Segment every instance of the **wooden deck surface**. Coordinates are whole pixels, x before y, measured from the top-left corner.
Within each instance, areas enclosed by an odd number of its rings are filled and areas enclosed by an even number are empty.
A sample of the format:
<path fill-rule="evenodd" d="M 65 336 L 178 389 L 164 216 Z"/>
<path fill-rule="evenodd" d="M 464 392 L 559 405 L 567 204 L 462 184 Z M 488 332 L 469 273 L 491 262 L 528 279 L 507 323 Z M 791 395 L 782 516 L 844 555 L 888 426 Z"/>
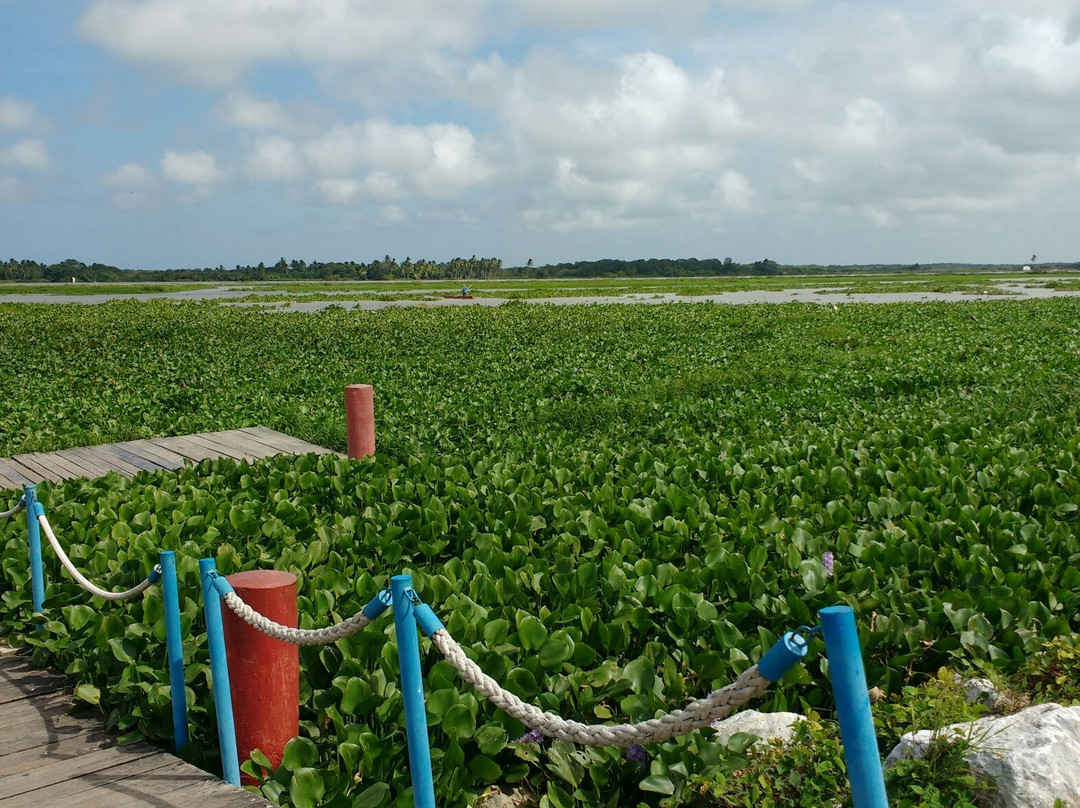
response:
<path fill-rule="evenodd" d="M 56 482 L 84 477 L 93 479 L 114 471 L 129 478 L 142 470 L 180 469 L 186 464 L 206 459 L 222 458 L 252 460 L 280 454 L 331 453 L 330 450 L 264 427 L 252 427 L 228 431 L 130 441 L 104 445 L 72 448 L 48 453 L 28 453 L 0 459 L 0 490 L 21 488 L 24 484 L 36 484 L 44 480 Z"/>
<path fill-rule="evenodd" d="M 273 803 L 227 783 L 165 752 L 143 743 L 120 747 L 104 728 L 100 714 L 74 715 L 66 681 L 62 675 L 31 667 L 25 658 L 0 647 L 0 808 L 248 808 L 273 807 Z"/>

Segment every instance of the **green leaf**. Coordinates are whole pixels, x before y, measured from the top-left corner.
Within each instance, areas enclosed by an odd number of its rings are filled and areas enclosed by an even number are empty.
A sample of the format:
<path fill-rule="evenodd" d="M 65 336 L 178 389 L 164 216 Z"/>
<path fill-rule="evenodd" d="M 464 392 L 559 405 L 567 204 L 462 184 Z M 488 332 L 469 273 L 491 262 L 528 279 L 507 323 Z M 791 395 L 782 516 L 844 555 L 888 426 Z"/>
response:
<path fill-rule="evenodd" d="M 293 771 L 314 766 L 318 758 L 318 750 L 315 744 L 308 738 L 298 736 L 291 739 L 286 743 L 283 753 L 282 766 L 288 770 Z"/>
<path fill-rule="evenodd" d="M 651 775 L 640 781 L 639 788 L 644 791 L 668 795 L 674 794 L 675 788 L 670 779 L 665 776 L 659 775 Z"/>
<path fill-rule="evenodd" d="M 321 774 L 313 768 L 303 767 L 293 771 L 289 784 L 289 795 L 291 800 L 296 808 L 317 808 L 321 801 L 325 792 L 325 786 Z"/>
<path fill-rule="evenodd" d="M 353 798 L 352 808 L 376 808 L 386 802 L 390 794 L 390 787 L 385 783 L 380 782 L 370 786 Z"/>
<path fill-rule="evenodd" d="M 74 696 L 78 699 L 96 705 L 100 703 L 100 692 L 98 688 L 88 683 L 83 683 L 78 685 L 74 689 Z"/>

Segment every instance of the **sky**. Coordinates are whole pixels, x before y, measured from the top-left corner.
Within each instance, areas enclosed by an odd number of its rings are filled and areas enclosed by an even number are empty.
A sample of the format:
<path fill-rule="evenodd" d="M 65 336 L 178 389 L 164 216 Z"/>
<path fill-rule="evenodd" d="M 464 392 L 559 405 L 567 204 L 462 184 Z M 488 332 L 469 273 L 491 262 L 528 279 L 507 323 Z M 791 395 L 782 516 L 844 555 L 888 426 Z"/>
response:
<path fill-rule="evenodd" d="M 286 259 L 371 261 L 384 255 L 439 260 L 472 255 L 501 258 L 506 266 L 611 258 L 698 257 L 824 264 L 966 262 L 1004 264 L 1080 260 L 1080 0 L 860 0 L 393 0 L 0 0 L 0 257 L 53 262 L 69 258 L 135 268 L 230 266 Z"/>

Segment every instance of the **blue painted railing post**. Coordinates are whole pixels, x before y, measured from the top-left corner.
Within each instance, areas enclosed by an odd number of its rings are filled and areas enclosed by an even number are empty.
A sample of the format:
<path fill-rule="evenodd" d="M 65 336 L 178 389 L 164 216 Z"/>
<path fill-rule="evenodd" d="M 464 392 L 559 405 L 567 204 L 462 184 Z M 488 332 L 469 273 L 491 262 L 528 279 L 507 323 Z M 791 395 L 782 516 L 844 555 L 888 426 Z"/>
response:
<path fill-rule="evenodd" d="M 175 551 L 161 551 L 160 555 L 167 649 L 167 660 L 171 695 L 175 750 L 179 751 L 188 741 L 188 730 L 184 665 Z"/>
<path fill-rule="evenodd" d="M 434 791 L 419 648 L 419 638 L 414 613 L 413 593 L 411 589 L 411 575 L 404 574 L 391 577 L 391 588 L 404 702 L 411 779 L 413 788 L 413 803 L 416 808 L 435 808 Z"/>
<path fill-rule="evenodd" d="M 847 606 L 832 606 L 821 610 L 819 615 L 821 619 L 843 748 L 852 794 L 854 808 L 888 808 L 882 768 L 872 716 L 860 645 L 853 610 Z"/>
<path fill-rule="evenodd" d="M 221 598 L 214 585 L 216 574 L 216 564 L 213 558 L 200 559 L 199 567 L 210 657 L 212 681 L 223 775 L 223 780 L 240 787 L 240 776 L 230 687 L 221 612 Z"/>
<path fill-rule="evenodd" d="M 27 520 L 29 553 L 30 559 L 32 594 L 32 604 L 35 617 L 44 616 L 44 584 L 40 527 L 36 517 L 38 506 L 36 485 L 25 485 L 24 490 L 24 507 Z"/>

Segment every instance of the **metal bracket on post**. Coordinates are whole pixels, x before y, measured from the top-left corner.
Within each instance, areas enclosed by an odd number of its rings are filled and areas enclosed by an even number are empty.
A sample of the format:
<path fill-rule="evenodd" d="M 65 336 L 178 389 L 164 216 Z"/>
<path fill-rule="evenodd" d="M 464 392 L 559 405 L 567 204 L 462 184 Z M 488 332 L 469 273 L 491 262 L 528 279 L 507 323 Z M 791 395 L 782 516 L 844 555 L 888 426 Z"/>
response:
<path fill-rule="evenodd" d="M 160 552 L 161 579 L 163 594 L 167 649 L 167 659 L 172 706 L 172 716 L 175 748 L 178 752 L 188 741 L 188 731 L 185 678 L 176 565 L 175 552 L 170 550 Z"/>
<path fill-rule="evenodd" d="M 221 598 L 215 585 L 217 574 L 214 558 L 200 559 L 199 566 L 210 658 L 215 707 L 223 775 L 223 779 L 235 786 L 241 786 L 232 704 L 221 612 Z"/>
<path fill-rule="evenodd" d="M 391 588 L 404 702 L 410 770 L 413 789 L 413 801 L 415 808 L 435 808 L 433 777 L 431 763 L 422 675 L 420 664 L 418 631 L 414 615 L 416 594 L 411 589 L 411 575 L 404 574 L 391 577 Z"/>
<path fill-rule="evenodd" d="M 833 606 L 820 610 L 819 615 L 821 619 L 829 664 L 829 674 L 833 687 L 844 755 L 851 787 L 854 808 L 888 808 L 883 773 L 871 711 L 861 649 L 853 610 L 847 606 Z"/>
<path fill-rule="evenodd" d="M 25 485 L 24 490 L 24 507 L 26 515 L 31 574 L 32 602 L 34 616 L 44 619 L 44 583 L 40 528 L 37 518 L 38 512 L 41 506 L 37 498 L 37 490 L 36 485 Z M 38 623 L 37 628 L 42 628 Z"/>

